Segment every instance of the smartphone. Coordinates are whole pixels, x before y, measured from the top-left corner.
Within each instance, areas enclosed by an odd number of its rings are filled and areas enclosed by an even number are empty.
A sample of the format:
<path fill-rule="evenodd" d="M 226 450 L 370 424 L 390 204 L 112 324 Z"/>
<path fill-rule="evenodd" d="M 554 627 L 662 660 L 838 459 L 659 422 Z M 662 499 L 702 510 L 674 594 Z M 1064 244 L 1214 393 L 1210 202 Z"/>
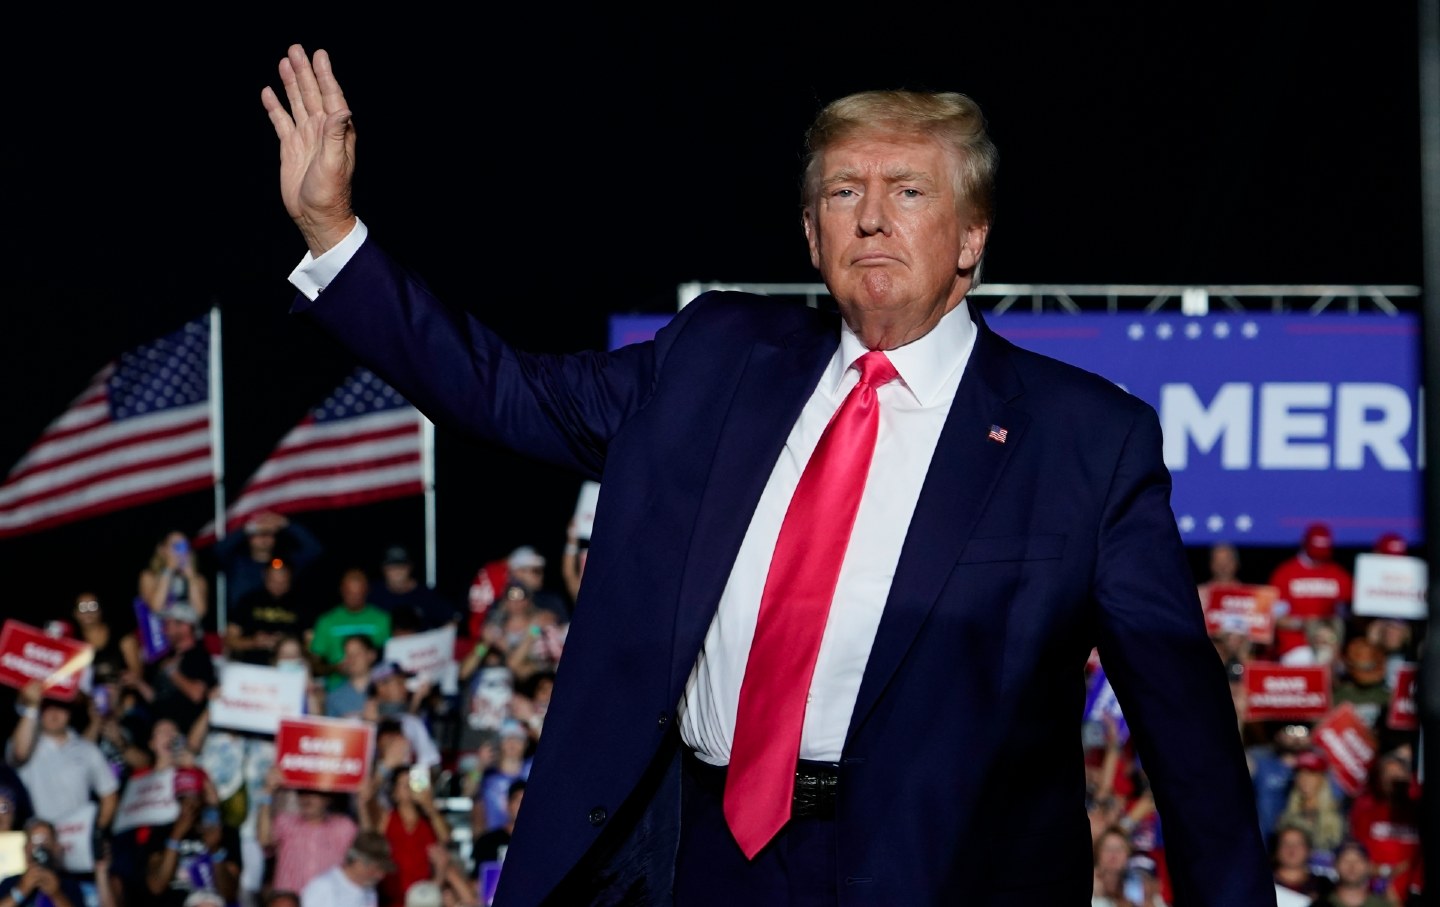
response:
<path fill-rule="evenodd" d="M 104 716 L 109 716 L 111 709 L 111 701 L 110 692 L 107 686 L 103 684 L 98 684 L 93 687 L 91 694 L 93 702 L 99 715 Z"/>
<path fill-rule="evenodd" d="M 430 776 L 428 768 L 424 766 L 416 765 L 409 768 L 409 784 L 412 791 L 417 793 L 428 789 L 430 785 Z"/>

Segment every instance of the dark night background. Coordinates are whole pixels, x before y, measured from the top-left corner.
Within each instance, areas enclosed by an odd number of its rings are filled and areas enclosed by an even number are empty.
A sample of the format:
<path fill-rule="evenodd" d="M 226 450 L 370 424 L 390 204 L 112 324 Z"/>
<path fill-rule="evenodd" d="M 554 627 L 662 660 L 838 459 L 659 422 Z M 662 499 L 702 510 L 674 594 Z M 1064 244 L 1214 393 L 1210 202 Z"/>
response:
<path fill-rule="evenodd" d="M 327 24 L 317 17 L 253 24 L 216 9 L 211 23 L 124 18 L 55 22 L 31 36 L 14 35 L 0 66 L 7 87 L 0 161 L 9 234 L 3 293 L 10 320 L 0 336 L 5 422 L 0 435 L 0 467 L 8 469 L 108 359 L 218 305 L 223 309 L 227 465 L 231 500 L 280 437 L 355 364 L 325 337 L 286 313 L 292 294 L 285 277 L 305 249 L 278 200 L 275 139 L 257 98 L 290 41 L 329 49 L 359 129 L 356 209 L 389 251 L 524 347 L 559 350 L 604 345 L 610 313 L 674 311 L 676 284 L 690 280 L 813 281 L 798 219 L 797 178 L 802 132 L 820 103 L 872 86 L 964 90 L 984 108 L 1001 155 L 998 213 L 985 268 L 990 282 L 1419 284 L 1421 275 L 1415 7 L 1404 2 L 1355 7 L 1342 18 L 1311 4 L 1200 5 L 1191 15 L 1120 6 L 887 8 L 855 16 L 827 10 L 805 26 L 730 12 L 687 22 L 662 14 L 473 11 L 467 19 L 413 12 Z M 440 590 L 460 599 L 476 566 L 526 542 L 556 558 L 580 481 L 440 429 L 437 443 Z M 60 615 L 88 587 L 120 613 L 156 540 L 172 527 L 193 532 L 213 513 L 206 491 L 0 543 L 6 617 Z M 331 605 L 339 569 L 353 562 L 373 568 L 387 543 L 422 544 L 422 503 L 416 498 L 358 509 L 299 515 L 330 547 L 309 583 L 318 604 Z M 1254 551 L 1241 575 L 1261 581 L 1281 552 Z"/>

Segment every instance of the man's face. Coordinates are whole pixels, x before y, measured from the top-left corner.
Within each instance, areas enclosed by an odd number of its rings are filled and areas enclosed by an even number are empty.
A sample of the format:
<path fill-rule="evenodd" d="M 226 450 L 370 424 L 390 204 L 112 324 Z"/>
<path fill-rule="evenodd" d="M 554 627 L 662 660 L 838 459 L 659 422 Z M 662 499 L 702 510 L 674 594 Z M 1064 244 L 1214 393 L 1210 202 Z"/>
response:
<path fill-rule="evenodd" d="M 843 317 L 864 343 L 872 349 L 893 349 L 925 334 L 965 297 L 983 249 L 989 227 L 960 214 L 964 206 L 956 194 L 953 155 L 935 140 L 919 135 L 876 132 L 866 133 L 836 142 L 823 153 L 821 187 L 813 206 L 805 210 L 804 223 L 812 261 L 839 304 Z"/>
<path fill-rule="evenodd" d="M 188 622 L 172 618 L 165 618 L 163 626 L 164 632 L 168 642 L 173 646 L 180 646 L 189 642 L 193 637 L 192 627 Z"/>
<path fill-rule="evenodd" d="M 542 566 L 534 565 L 511 568 L 511 573 L 514 580 L 532 591 L 539 590 L 543 584 L 544 578 L 544 571 Z"/>
<path fill-rule="evenodd" d="M 340 593 L 342 601 L 346 606 L 357 610 L 365 604 L 368 596 L 368 581 L 363 574 L 351 573 L 345 575 L 341 582 Z"/>
<path fill-rule="evenodd" d="M 265 561 L 272 559 L 275 548 L 276 537 L 273 531 L 263 530 L 258 530 L 249 534 L 248 541 L 252 558 L 257 561 Z"/>
<path fill-rule="evenodd" d="M 40 721 L 42 731 L 48 734 L 57 735 L 64 733 L 69 724 L 70 716 L 69 710 L 59 704 L 46 702 L 41 706 Z"/>
<path fill-rule="evenodd" d="M 1370 863 L 1363 855 L 1353 848 L 1347 848 L 1341 852 L 1335 863 L 1335 869 L 1340 881 L 1347 884 L 1354 885 L 1368 880 L 1370 876 Z"/>
<path fill-rule="evenodd" d="M 377 656 L 373 650 L 353 640 L 345 642 L 342 663 L 344 671 L 351 677 L 367 676 L 374 666 Z"/>
<path fill-rule="evenodd" d="M 386 586 L 392 590 L 402 591 L 408 586 L 411 575 L 411 566 L 406 563 L 390 563 L 382 566 L 382 573 Z"/>
<path fill-rule="evenodd" d="M 272 597 L 278 598 L 289 593 L 291 586 L 291 572 L 288 567 L 273 567 L 265 572 L 263 582 L 265 588 Z"/>

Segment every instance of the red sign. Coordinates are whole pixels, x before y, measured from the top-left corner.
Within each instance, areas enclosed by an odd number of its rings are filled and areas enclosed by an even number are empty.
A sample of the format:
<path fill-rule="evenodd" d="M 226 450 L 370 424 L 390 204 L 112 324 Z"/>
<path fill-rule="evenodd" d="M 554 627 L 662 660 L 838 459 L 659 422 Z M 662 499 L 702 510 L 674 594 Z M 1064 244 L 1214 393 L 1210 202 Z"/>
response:
<path fill-rule="evenodd" d="M 311 717 L 280 718 L 276 741 L 276 766 L 281 770 L 284 785 L 291 788 L 354 793 L 368 775 L 374 747 L 375 726 L 367 721 Z"/>
<path fill-rule="evenodd" d="M 1413 663 L 1405 663 L 1398 669 L 1388 711 L 1387 727 L 1397 730 L 1413 730 L 1417 728 L 1416 694 L 1415 689 L 1417 674 L 1417 665 Z"/>
<path fill-rule="evenodd" d="M 1323 717 L 1330 711 L 1331 703 L 1330 668 L 1326 666 L 1287 666 L 1272 662 L 1253 661 L 1247 665 L 1244 673 L 1247 695 L 1247 720 L 1294 719 L 1304 720 Z"/>
<path fill-rule="evenodd" d="M 1376 739 L 1365 722 L 1354 710 L 1350 703 L 1344 703 L 1314 729 L 1312 739 L 1327 755 L 1333 777 L 1347 795 L 1356 796 L 1364 789 L 1369 771 L 1377 752 Z"/>
<path fill-rule="evenodd" d="M 0 683 L 18 689 L 33 681 L 43 681 L 45 696 L 66 701 L 73 699 L 78 689 L 81 671 L 93 660 L 93 650 L 89 644 L 66 638 L 52 636 L 39 629 L 12 619 L 6 621 L 0 631 Z"/>
<path fill-rule="evenodd" d="M 1273 608 L 1279 592 L 1273 585 L 1215 584 L 1209 587 L 1209 594 L 1204 606 L 1208 631 L 1213 636 L 1226 632 L 1241 632 L 1247 634 L 1251 641 L 1260 645 L 1270 645 L 1274 636 L 1274 619 Z"/>

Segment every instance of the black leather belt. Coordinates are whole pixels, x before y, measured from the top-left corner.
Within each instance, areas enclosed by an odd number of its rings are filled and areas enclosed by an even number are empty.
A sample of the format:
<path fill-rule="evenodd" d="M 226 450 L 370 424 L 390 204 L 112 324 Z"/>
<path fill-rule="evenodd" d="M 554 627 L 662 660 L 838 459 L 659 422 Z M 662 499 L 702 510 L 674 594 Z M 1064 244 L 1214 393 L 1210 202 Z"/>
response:
<path fill-rule="evenodd" d="M 839 780 L 838 764 L 805 760 L 799 760 L 796 767 L 794 791 L 792 801 L 792 818 L 807 818 L 834 819 Z M 715 795 L 722 797 L 727 767 L 712 765 L 701 760 L 686 748 L 684 762 L 694 778 Z"/>

